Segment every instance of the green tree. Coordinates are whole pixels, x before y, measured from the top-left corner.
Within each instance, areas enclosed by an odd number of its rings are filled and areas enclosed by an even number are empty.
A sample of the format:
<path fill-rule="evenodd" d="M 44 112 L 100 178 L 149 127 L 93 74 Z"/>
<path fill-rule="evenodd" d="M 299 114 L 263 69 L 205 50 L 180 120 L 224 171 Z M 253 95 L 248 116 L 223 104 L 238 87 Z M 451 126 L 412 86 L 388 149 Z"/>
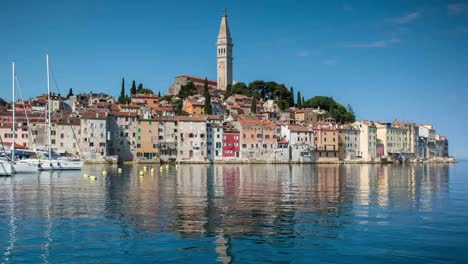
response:
<path fill-rule="evenodd" d="M 117 102 L 120 104 L 124 104 L 126 100 L 125 95 L 125 89 L 124 78 L 122 78 L 122 82 L 120 96 L 118 98 Z"/>
<path fill-rule="evenodd" d="M 189 82 L 185 85 L 182 85 L 177 96 L 182 99 L 184 99 L 197 93 L 197 89 L 193 82 Z"/>
<path fill-rule="evenodd" d="M 146 88 L 142 88 L 139 92 L 138 90 L 138 93 L 145 94 L 153 94 L 153 91 L 150 89 Z"/>
<path fill-rule="evenodd" d="M 208 82 L 207 78 L 205 78 L 204 85 L 204 98 L 205 96 L 204 113 L 207 114 L 212 114 L 211 96 L 209 92 L 209 89 Z"/>
<path fill-rule="evenodd" d="M 143 89 L 143 85 L 144 84 L 140 83 L 137 88 L 137 93 L 142 93 Z"/>
<path fill-rule="evenodd" d="M 228 84 L 225 92 L 224 99 L 226 99 L 230 96 L 232 95 L 232 85 L 230 84 Z"/>
<path fill-rule="evenodd" d="M 69 92 L 68 93 L 67 98 L 69 98 L 74 95 L 73 92 L 72 88 L 69 88 Z"/>
<path fill-rule="evenodd" d="M 300 91 L 298 91 L 297 94 L 297 107 L 300 109 L 302 109 L 303 105 L 302 107 L 302 99 Z"/>
<path fill-rule="evenodd" d="M 291 107 L 293 107 L 295 105 L 294 94 L 294 88 L 292 87 L 290 87 L 290 94 L 288 102 L 288 106 Z"/>
<path fill-rule="evenodd" d="M 257 101 L 255 97 L 254 97 L 252 101 L 251 107 L 250 110 L 251 114 L 256 114 L 257 108 Z"/>
<path fill-rule="evenodd" d="M 189 114 L 188 113 L 182 110 L 183 106 L 183 100 L 178 100 L 176 104 L 176 114 L 181 116 L 185 116 Z"/>
<path fill-rule="evenodd" d="M 303 103 L 304 107 L 310 107 L 317 108 L 319 107 L 324 110 L 328 112 L 330 117 L 332 117 L 339 123 L 343 123 L 354 122 L 356 119 L 355 114 L 351 106 L 349 104 L 347 108 L 340 104 L 335 101 L 332 97 L 320 96 L 316 96 L 309 99 Z"/>
<path fill-rule="evenodd" d="M 137 92 L 137 90 L 135 80 L 133 80 L 131 90 L 130 91 L 132 95 L 136 94 Z"/>

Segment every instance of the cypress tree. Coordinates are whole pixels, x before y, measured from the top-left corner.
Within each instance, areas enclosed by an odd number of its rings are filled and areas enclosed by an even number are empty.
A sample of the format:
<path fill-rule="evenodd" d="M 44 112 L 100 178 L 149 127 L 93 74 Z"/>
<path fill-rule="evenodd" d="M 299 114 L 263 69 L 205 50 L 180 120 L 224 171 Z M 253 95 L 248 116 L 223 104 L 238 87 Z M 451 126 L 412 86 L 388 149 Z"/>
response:
<path fill-rule="evenodd" d="M 204 95 L 205 99 L 204 112 L 206 114 L 212 114 L 211 96 L 209 93 L 209 89 L 208 82 L 207 78 L 205 78 L 204 87 Z"/>
<path fill-rule="evenodd" d="M 300 91 L 298 91 L 297 94 L 297 106 L 300 110 L 302 107 L 302 100 Z"/>
<path fill-rule="evenodd" d="M 256 114 L 257 107 L 257 103 L 255 98 L 253 98 L 250 110 L 251 112 L 251 114 Z"/>
<path fill-rule="evenodd" d="M 143 90 L 143 85 L 141 82 L 138 86 L 137 91 L 137 93 L 141 93 Z"/>
<path fill-rule="evenodd" d="M 69 97 L 74 95 L 73 92 L 72 87 L 71 89 L 70 87 L 69 92 L 67 96 L 67 98 L 71 98 Z"/>
<path fill-rule="evenodd" d="M 120 104 L 126 103 L 124 102 L 126 101 L 125 94 L 125 89 L 124 78 L 122 78 L 122 82 L 120 96 L 118 97 L 118 101 L 116 101 Z"/>
<path fill-rule="evenodd" d="M 133 80 L 131 90 L 130 91 L 132 95 L 137 93 L 137 88 L 136 87 L 135 80 Z"/>
<path fill-rule="evenodd" d="M 289 107 L 293 107 L 295 105 L 294 94 L 294 89 L 292 86 L 290 89 L 290 95 L 288 105 L 289 103 Z"/>

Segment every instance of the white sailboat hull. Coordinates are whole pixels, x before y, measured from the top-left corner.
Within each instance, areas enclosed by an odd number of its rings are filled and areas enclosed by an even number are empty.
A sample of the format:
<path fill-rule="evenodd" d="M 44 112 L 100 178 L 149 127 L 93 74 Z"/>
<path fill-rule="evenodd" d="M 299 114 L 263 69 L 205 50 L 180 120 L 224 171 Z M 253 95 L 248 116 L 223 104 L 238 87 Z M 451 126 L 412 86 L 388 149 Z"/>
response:
<path fill-rule="evenodd" d="M 14 174 L 15 173 L 37 173 L 38 171 L 38 165 L 32 162 L 24 161 L 18 161 L 15 163 L 11 164 L 11 166 Z"/>
<path fill-rule="evenodd" d="M 81 170 L 83 166 L 83 161 L 79 160 L 58 159 L 56 160 L 41 160 L 39 163 L 39 170 L 47 171 L 56 170 Z"/>
<path fill-rule="evenodd" d="M 11 164 L 7 161 L 0 161 L 0 176 L 8 176 L 12 175 L 12 168 Z"/>

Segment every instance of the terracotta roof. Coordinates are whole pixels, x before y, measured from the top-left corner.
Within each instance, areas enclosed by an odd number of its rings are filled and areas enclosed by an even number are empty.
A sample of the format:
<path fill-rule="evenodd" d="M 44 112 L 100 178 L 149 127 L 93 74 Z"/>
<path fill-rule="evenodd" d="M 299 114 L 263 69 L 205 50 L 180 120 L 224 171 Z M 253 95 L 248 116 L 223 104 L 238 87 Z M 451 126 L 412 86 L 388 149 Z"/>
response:
<path fill-rule="evenodd" d="M 223 118 L 223 116 L 219 115 L 207 115 L 207 119 L 210 120 L 222 120 Z"/>
<path fill-rule="evenodd" d="M 118 117 L 137 117 L 137 113 L 133 112 L 126 112 L 118 111 L 114 111 L 110 113 L 110 115 Z"/>
<path fill-rule="evenodd" d="M 138 94 L 133 94 L 132 93 L 131 98 L 144 98 L 159 99 L 159 96 L 156 94 L 150 94 L 136 93 Z"/>
<path fill-rule="evenodd" d="M 310 132 L 310 129 L 306 127 L 297 125 L 291 125 L 288 127 L 290 131 L 301 132 Z"/>
<path fill-rule="evenodd" d="M 177 116 L 177 120 L 180 122 L 204 122 L 206 121 L 206 117 L 204 116 Z"/>
<path fill-rule="evenodd" d="M 194 80 L 199 81 L 205 82 L 205 78 L 189 75 L 181 75 L 176 77 L 176 78 L 179 77 L 183 77 Z M 208 83 L 213 83 L 217 85 L 217 81 L 215 80 L 208 80 Z"/>
<path fill-rule="evenodd" d="M 25 149 L 28 148 L 24 146 L 19 144 L 15 143 L 15 149 Z M 11 147 L 12 146 L 12 142 L 3 142 L 3 146 Z"/>
<path fill-rule="evenodd" d="M 177 121 L 177 117 L 167 116 L 156 116 L 152 119 L 158 121 L 168 121 L 175 122 Z"/>
<path fill-rule="evenodd" d="M 191 105 L 204 106 L 204 103 L 196 99 L 189 98 L 188 97 L 186 102 L 193 104 Z"/>
<path fill-rule="evenodd" d="M 239 121 L 242 127 L 251 126 L 276 126 L 276 125 L 273 121 L 267 120 L 260 120 L 254 117 L 251 119 L 243 117 L 241 117 Z"/>
<path fill-rule="evenodd" d="M 130 103 L 132 104 L 121 104 L 119 105 L 121 109 L 124 108 L 128 108 L 126 109 L 131 108 L 136 109 L 140 109 L 140 106 L 136 104 Z"/>
<path fill-rule="evenodd" d="M 313 130 L 323 130 L 332 131 L 336 131 L 337 129 L 335 127 L 323 126 L 315 126 L 314 125 Z"/>
<path fill-rule="evenodd" d="M 85 112 L 81 113 L 81 119 L 105 119 L 107 116 L 107 112 Z"/>

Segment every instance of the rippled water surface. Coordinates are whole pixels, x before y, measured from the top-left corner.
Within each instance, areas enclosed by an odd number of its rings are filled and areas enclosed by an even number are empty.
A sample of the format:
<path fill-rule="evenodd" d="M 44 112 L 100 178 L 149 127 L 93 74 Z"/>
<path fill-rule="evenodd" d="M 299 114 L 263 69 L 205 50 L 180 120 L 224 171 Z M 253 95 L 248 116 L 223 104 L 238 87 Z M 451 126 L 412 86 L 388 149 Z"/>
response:
<path fill-rule="evenodd" d="M 150 166 L 143 176 L 139 176 L 140 167 L 123 167 L 123 174 L 117 174 L 117 167 L 106 167 L 107 177 L 100 176 L 103 167 L 87 167 L 81 172 L 43 172 L 38 175 L 21 175 L 0 178 L 0 263 L 121 263 L 136 262 L 257 263 L 261 262 L 298 263 L 326 262 L 335 263 L 416 263 L 468 263 L 468 162 L 451 165 L 416 165 L 406 166 L 374 165 L 213 165 Z M 83 173 L 99 176 L 96 181 L 82 175 Z"/>

